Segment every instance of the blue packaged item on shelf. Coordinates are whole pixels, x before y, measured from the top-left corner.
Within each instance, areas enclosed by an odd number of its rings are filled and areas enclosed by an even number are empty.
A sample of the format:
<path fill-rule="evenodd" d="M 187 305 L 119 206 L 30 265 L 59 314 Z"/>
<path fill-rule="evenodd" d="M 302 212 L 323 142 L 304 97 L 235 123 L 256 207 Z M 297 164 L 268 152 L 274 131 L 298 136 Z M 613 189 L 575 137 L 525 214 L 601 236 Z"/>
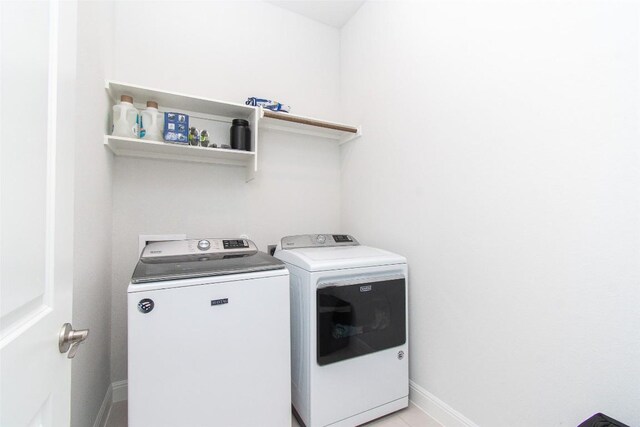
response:
<path fill-rule="evenodd" d="M 253 97 L 249 97 L 245 103 L 246 105 L 255 106 L 259 106 L 273 111 L 289 113 L 291 108 L 290 106 L 275 101 Z"/>
<path fill-rule="evenodd" d="M 189 122 L 189 116 L 183 113 L 171 112 L 164 112 L 164 129 L 163 136 L 165 141 L 186 144 L 188 144 Z"/>

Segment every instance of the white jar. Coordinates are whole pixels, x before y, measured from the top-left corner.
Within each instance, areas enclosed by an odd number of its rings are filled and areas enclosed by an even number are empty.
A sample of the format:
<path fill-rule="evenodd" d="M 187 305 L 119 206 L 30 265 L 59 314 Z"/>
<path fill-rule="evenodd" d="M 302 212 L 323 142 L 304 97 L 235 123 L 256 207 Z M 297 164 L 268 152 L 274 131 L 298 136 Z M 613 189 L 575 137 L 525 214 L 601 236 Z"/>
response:
<path fill-rule="evenodd" d="M 113 112 L 112 135 L 117 136 L 133 138 L 139 138 L 139 112 L 133 105 L 133 99 L 131 96 L 123 95 L 121 97 L 121 102 L 113 107 Z"/>
<path fill-rule="evenodd" d="M 147 108 L 141 112 L 140 129 L 140 138 L 148 140 L 163 141 L 164 114 L 159 111 L 157 102 L 151 101 L 147 101 Z"/>

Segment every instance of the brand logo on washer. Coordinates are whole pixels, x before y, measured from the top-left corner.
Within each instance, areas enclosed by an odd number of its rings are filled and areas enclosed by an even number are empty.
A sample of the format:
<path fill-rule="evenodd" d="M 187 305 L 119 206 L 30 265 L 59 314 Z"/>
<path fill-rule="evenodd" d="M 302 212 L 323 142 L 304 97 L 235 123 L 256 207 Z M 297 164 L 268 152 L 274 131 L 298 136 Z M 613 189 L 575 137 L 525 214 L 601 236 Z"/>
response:
<path fill-rule="evenodd" d="M 372 285 L 367 285 L 363 286 L 360 286 L 360 292 L 367 292 L 372 290 Z"/>
<path fill-rule="evenodd" d="M 400 361 L 401 360 L 404 358 L 404 353 L 403 351 L 399 351 L 397 357 Z"/>
<path fill-rule="evenodd" d="M 144 314 L 148 313 L 153 310 L 155 304 L 154 304 L 153 300 L 149 299 L 150 298 L 147 298 L 140 300 L 138 304 L 138 310 Z"/>

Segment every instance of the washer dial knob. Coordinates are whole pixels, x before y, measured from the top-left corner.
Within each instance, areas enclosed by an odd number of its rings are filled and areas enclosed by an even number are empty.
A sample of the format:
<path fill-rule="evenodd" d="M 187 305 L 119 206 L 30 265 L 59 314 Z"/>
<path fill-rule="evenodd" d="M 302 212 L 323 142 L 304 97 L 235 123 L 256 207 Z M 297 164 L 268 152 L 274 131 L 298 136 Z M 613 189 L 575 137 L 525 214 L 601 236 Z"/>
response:
<path fill-rule="evenodd" d="M 324 244 L 326 241 L 326 236 L 322 235 L 319 235 L 316 237 L 316 241 L 321 244 Z"/>
<path fill-rule="evenodd" d="M 211 245 L 209 241 L 207 240 L 200 240 L 198 243 L 198 249 L 202 250 L 204 251 L 209 249 Z"/>

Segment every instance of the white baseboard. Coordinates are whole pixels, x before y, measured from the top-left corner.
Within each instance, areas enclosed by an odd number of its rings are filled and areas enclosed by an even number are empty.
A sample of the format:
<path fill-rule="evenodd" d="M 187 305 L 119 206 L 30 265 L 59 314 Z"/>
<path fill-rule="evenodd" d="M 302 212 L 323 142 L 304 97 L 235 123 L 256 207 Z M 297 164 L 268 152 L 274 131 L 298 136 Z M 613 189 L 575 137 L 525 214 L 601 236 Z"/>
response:
<path fill-rule="evenodd" d="M 438 398 L 414 382 L 410 380 L 410 399 L 415 405 L 441 424 L 445 427 L 480 427 Z"/>
<path fill-rule="evenodd" d="M 93 427 L 105 427 L 106 425 L 111 407 L 113 393 L 112 384 L 110 384 L 107 389 L 103 401 L 99 410 L 96 416 L 95 423 L 94 421 Z"/>
<path fill-rule="evenodd" d="M 123 401 L 127 400 L 128 396 L 128 380 L 121 380 L 123 381 L 112 382 L 111 386 L 113 390 L 113 395 L 112 402 L 114 403 Z"/>

